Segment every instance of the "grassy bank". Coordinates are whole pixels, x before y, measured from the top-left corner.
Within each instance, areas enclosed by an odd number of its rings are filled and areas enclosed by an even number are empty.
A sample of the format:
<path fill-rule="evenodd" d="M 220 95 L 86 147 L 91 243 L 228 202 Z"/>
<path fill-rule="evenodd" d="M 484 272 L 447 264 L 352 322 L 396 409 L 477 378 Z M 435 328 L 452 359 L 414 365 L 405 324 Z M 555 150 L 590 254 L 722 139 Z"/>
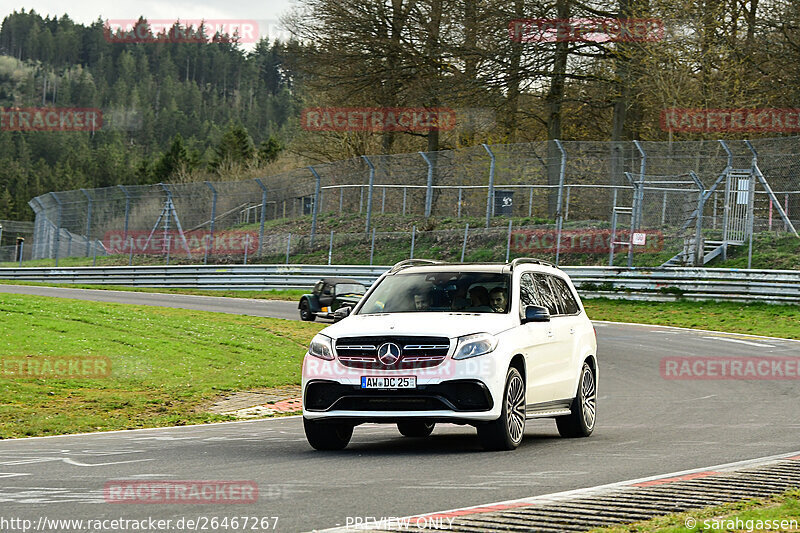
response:
<path fill-rule="evenodd" d="M 0 376 L 0 438 L 198 423 L 226 419 L 203 412 L 202 405 L 224 392 L 300 383 L 300 363 L 308 341 L 322 326 L 300 322 L 173 309 L 87 302 L 66 299 L 0 294 L 0 321 L 3 325 L 0 341 L 3 360 L 65 356 L 108 357 L 111 362 L 111 376 L 92 379 L 44 379 L 11 377 L 4 371 Z"/>

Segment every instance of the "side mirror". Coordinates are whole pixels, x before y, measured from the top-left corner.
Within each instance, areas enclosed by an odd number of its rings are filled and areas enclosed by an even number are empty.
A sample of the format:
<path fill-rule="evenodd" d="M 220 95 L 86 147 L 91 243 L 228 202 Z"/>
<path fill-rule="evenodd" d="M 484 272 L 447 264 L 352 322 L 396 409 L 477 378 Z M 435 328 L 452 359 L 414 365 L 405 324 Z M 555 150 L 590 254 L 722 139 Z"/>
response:
<path fill-rule="evenodd" d="M 550 314 L 548 309 L 541 306 L 530 305 L 525 307 L 525 315 L 522 321 L 523 324 L 531 322 L 550 322 Z"/>
<path fill-rule="evenodd" d="M 336 310 L 333 314 L 333 319 L 335 323 L 349 316 L 353 308 L 349 306 L 345 306 Z"/>

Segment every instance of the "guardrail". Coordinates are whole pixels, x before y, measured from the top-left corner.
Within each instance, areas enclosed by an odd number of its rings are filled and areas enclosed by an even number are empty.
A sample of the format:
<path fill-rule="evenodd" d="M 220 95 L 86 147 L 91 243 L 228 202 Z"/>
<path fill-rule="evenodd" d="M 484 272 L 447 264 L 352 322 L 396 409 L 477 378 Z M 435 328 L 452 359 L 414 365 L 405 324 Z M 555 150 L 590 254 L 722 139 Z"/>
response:
<path fill-rule="evenodd" d="M 353 278 L 369 286 L 390 266 L 334 265 L 235 265 L 201 266 L 84 267 L 54 268 L 50 267 L 0 268 L 0 279 L 49 283 L 204 289 L 216 290 L 309 289 L 320 277 L 333 276 Z M 562 267 L 570 276 L 583 297 L 601 297 L 658 301 L 667 301 L 679 299 L 696 300 L 754 301 L 800 304 L 800 271 L 684 268 L 645 268 L 599 267 Z"/>

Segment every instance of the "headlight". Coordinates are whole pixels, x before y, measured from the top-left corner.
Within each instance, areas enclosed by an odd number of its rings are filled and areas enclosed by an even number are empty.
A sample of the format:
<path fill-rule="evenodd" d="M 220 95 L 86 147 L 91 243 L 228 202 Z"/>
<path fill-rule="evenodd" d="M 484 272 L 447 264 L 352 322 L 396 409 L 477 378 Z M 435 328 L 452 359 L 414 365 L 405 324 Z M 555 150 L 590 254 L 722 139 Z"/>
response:
<path fill-rule="evenodd" d="M 465 359 L 486 354 L 492 351 L 496 348 L 498 341 L 496 337 L 487 333 L 479 333 L 458 338 L 456 351 L 453 357 L 455 359 Z"/>
<path fill-rule="evenodd" d="M 312 340 L 309 347 L 308 352 L 311 355 L 326 360 L 334 360 L 332 345 L 332 339 L 322 334 L 317 334 Z"/>

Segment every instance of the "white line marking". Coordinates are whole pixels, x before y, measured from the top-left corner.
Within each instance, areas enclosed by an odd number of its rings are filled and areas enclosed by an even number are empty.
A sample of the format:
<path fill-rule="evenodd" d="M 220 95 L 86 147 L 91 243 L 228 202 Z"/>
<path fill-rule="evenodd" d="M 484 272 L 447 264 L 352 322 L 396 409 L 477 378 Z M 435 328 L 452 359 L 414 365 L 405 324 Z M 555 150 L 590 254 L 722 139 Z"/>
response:
<path fill-rule="evenodd" d="M 737 343 L 753 346 L 760 347 L 767 347 L 771 348 L 776 347 L 773 345 L 765 344 L 725 337 L 709 336 L 704 336 L 701 338 L 707 339 L 718 340 Z"/>
<path fill-rule="evenodd" d="M 22 476 L 29 476 L 33 474 L 28 473 L 0 473 L 0 478 L 6 478 Z"/>

